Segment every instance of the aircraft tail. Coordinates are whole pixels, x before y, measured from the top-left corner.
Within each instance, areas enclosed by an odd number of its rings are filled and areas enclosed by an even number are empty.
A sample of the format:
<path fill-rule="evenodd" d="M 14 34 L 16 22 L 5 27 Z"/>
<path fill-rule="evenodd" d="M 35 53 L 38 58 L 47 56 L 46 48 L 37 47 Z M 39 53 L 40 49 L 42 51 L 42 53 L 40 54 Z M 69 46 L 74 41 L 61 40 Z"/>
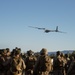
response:
<path fill-rule="evenodd" d="M 56 26 L 56 32 L 58 32 L 58 26 Z"/>

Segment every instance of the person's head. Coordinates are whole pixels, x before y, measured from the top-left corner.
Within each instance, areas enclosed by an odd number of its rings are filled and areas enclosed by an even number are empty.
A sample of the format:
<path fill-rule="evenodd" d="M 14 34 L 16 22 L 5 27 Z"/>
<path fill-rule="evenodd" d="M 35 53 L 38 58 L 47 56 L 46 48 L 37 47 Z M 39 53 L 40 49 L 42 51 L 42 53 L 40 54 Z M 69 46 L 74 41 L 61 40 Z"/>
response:
<path fill-rule="evenodd" d="M 75 56 L 73 55 L 71 55 L 70 58 L 71 61 L 75 60 Z"/>
<path fill-rule="evenodd" d="M 58 51 L 56 53 L 57 56 L 61 55 L 61 53 L 62 52 Z"/>
<path fill-rule="evenodd" d="M 2 53 L 4 57 L 5 56 L 7 55 L 7 50 L 5 49 L 4 48 Z"/>
<path fill-rule="evenodd" d="M 68 58 L 69 58 L 69 54 L 65 54 L 65 57 Z"/>
<path fill-rule="evenodd" d="M 15 52 L 15 56 L 18 57 L 19 57 L 21 53 L 20 50 L 16 50 Z"/>
<path fill-rule="evenodd" d="M 64 53 L 60 53 L 62 54 L 59 56 L 64 57 L 65 56 Z"/>
<path fill-rule="evenodd" d="M 7 52 L 7 56 L 10 56 L 11 54 L 10 49 L 8 48 L 6 48 Z"/>
<path fill-rule="evenodd" d="M 32 50 L 28 50 L 30 51 L 27 51 L 28 56 L 33 55 L 33 51 Z"/>
<path fill-rule="evenodd" d="M 41 55 L 47 55 L 48 53 L 46 48 L 42 48 L 42 50 L 40 52 Z"/>
<path fill-rule="evenodd" d="M 8 48 L 6 48 L 7 52 L 10 52 L 10 49 Z"/>
<path fill-rule="evenodd" d="M 18 47 L 15 47 L 15 50 L 18 50 Z"/>

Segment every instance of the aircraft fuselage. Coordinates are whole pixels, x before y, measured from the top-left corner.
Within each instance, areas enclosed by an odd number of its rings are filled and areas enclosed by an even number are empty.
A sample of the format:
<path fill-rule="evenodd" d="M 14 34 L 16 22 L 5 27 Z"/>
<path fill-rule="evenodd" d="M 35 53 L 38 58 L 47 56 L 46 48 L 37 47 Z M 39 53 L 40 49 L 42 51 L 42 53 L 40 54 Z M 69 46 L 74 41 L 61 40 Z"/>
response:
<path fill-rule="evenodd" d="M 50 30 L 45 30 L 46 33 L 50 32 Z"/>

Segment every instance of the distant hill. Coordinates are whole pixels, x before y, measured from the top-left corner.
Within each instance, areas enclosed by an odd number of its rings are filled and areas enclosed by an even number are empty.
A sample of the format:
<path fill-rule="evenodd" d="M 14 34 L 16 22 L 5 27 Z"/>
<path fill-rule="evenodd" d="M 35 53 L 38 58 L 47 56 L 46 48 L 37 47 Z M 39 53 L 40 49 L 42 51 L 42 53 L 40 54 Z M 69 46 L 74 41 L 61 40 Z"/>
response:
<path fill-rule="evenodd" d="M 65 54 L 70 53 L 72 53 L 74 51 L 75 51 L 75 50 L 63 50 L 64 51 L 59 51 Z M 49 55 L 54 54 L 55 56 L 56 52 L 57 51 L 53 52 L 48 52 Z"/>

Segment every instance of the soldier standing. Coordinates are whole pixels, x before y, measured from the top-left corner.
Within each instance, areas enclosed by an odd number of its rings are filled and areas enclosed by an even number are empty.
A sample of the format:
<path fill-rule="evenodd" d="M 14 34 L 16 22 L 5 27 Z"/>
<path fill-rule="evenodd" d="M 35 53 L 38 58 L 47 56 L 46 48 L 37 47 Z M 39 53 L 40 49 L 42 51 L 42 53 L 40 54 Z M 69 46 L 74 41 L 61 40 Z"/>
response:
<path fill-rule="evenodd" d="M 51 59 L 48 55 L 47 49 L 43 48 L 42 49 L 40 52 L 40 55 L 35 66 L 34 71 L 34 75 L 49 75 L 49 73 L 51 70 L 51 65 L 52 67 L 51 60 Z"/>
<path fill-rule="evenodd" d="M 28 50 L 30 51 L 27 51 L 28 56 L 27 56 L 25 61 L 26 65 L 26 75 L 33 75 L 33 71 L 35 64 L 37 60 L 37 59 L 33 54 L 32 50 Z"/>
<path fill-rule="evenodd" d="M 20 50 L 16 50 L 15 53 L 15 57 L 12 58 L 10 71 L 11 73 L 11 75 L 22 75 L 23 74 L 23 70 L 27 67 L 26 66 L 23 60 L 20 56 L 20 52 L 21 54 Z"/>
<path fill-rule="evenodd" d="M 2 74 L 3 75 L 10 75 L 8 74 L 10 67 L 10 62 L 11 58 L 10 55 L 7 54 L 7 50 L 5 49 L 3 49 L 2 56 L 1 57 L 1 61 L 0 62 L 1 62 Z"/>
<path fill-rule="evenodd" d="M 61 52 L 59 51 L 57 51 L 56 58 L 54 58 L 53 63 L 53 75 L 63 75 L 63 61 L 61 57 Z"/>
<path fill-rule="evenodd" d="M 74 60 L 72 61 L 68 70 L 67 75 L 75 75 L 75 53 L 74 56 Z"/>

